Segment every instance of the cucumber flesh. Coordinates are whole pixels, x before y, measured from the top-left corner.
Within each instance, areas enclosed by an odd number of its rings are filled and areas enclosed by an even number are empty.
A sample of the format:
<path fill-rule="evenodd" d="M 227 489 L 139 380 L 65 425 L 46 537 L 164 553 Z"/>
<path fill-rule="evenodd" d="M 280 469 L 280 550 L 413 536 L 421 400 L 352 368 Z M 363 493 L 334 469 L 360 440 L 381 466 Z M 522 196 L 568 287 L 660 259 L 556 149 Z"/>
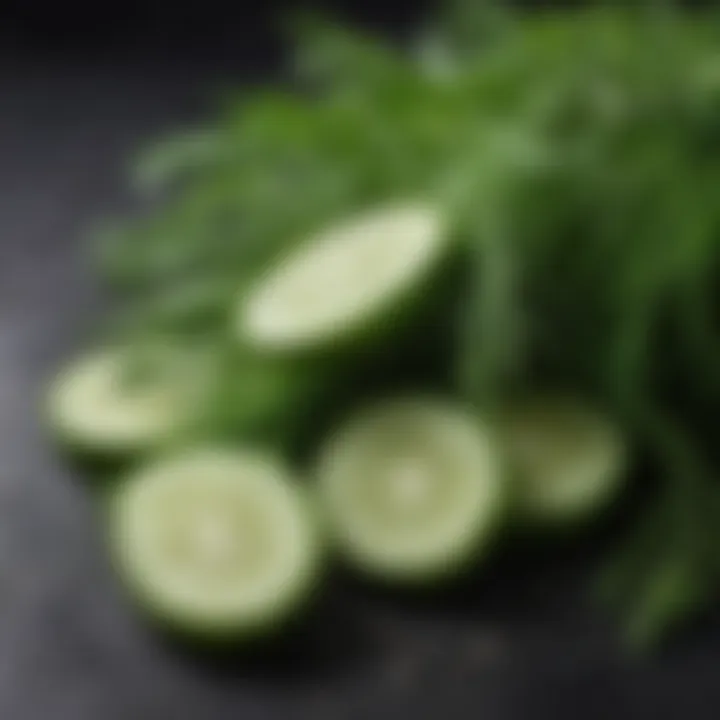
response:
<path fill-rule="evenodd" d="M 546 524 L 581 521 L 603 508 L 621 488 L 626 462 L 626 448 L 621 432 L 610 420 L 578 401 L 568 398 L 532 398 L 507 410 L 499 422 L 499 435 L 502 439 L 508 467 L 514 478 L 514 494 L 519 516 L 524 522 Z"/>
<path fill-rule="evenodd" d="M 240 639 L 275 629 L 284 623 L 304 604 L 315 584 L 319 543 L 312 515 L 304 497 L 281 463 L 270 457 L 250 451 L 198 448 L 158 461 L 133 475 L 116 493 L 111 503 L 111 538 L 118 569 L 136 600 L 149 614 L 171 628 L 188 635 L 223 640 Z"/>
<path fill-rule="evenodd" d="M 78 361 L 61 373 L 53 385 L 50 395 L 50 420 L 56 434 L 66 443 L 78 449 L 94 453 L 115 455 L 136 453 L 155 448 L 167 442 L 187 424 L 203 393 L 210 376 L 203 359 L 199 354 L 182 351 L 163 345 L 148 347 L 117 347 L 100 350 Z"/>
<path fill-rule="evenodd" d="M 441 261 L 449 244 L 440 213 L 430 205 L 407 203 L 388 206 L 353 217 L 314 236 L 285 258 L 240 302 L 236 322 L 238 336 L 251 346 L 268 351 L 290 351 L 327 346 L 361 336 L 386 316 L 392 316 L 396 307 L 414 294 Z"/>
<path fill-rule="evenodd" d="M 458 408 L 439 401 L 423 399 L 403 399 L 380 405 L 356 417 L 332 439 L 321 458 L 318 472 L 321 498 L 328 524 L 339 548 L 351 562 L 363 570 L 391 581 L 422 581 L 452 575 L 483 555 L 487 551 L 502 514 L 502 472 L 490 435 L 477 419 Z"/>

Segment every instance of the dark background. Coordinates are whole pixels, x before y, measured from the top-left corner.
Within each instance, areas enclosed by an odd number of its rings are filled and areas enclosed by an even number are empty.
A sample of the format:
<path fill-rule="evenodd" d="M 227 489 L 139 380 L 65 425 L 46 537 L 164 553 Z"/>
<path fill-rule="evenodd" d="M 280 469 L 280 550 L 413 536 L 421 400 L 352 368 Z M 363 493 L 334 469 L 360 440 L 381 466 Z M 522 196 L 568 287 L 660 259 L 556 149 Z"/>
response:
<path fill-rule="evenodd" d="M 262 49 L 266 54 L 277 41 L 273 36 L 277 26 L 276 19 L 299 8 L 331 10 L 335 14 L 380 27 L 395 28 L 406 26 L 430 8 L 433 3 L 399 0 L 362 2 L 357 0 L 254 0 L 232 3 L 215 0 L 176 2 L 165 0 L 127 0 L 123 2 L 92 3 L 87 0 L 71 0 L 57 4 L 51 0 L 12 0 L 4 2 L 3 21 L 0 36 L 17 46 L 31 47 L 35 53 L 58 48 L 69 54 L 88 51 L 147 51 L 156 53 L 168 50 L 183 52 L 195 51 L 205 56 L 236 55 L 245 51 Z"/>
<path fill-rule="evenodd" d="M 124 603 L 106 563 L 90 493 L 51 449 L 38 420 L 43 385 L 103 311 L 99 293 L 84 259 L 81 238 L 98 219 L 129 206 L 124 173 L 129 154 L 157 133 L 209 113 L 219 89 L 263 80 L 278 73 L 283 54 L 275 20 L 299 3 L 252 3 L 230 9 L 217 0 L 181 4 L 164 0 L 93 3 L 25 1 L 0 4 L 0 718 L 11 720 L 272 720 L 403 719 L 564 720 L 717 718 L 720 705 L 720 624 L 711 618 L 652 658 L 633 658 L 620 651 L 611 625 L 588 600 L 585 580 L 605 546 L 602 538 L 587 539 L 568 549 L 516 553 L 514 559 L 503 559 L 482 583 L 435 602 L 387 597 L 339 579 L 307 633 L 271 657 L 250 663 L 211 663 L 167 646 L 141 626 Z M 412 2 L 324 4 L 369 26 L 399 31 L 419 15 L 422 6 Z"/>

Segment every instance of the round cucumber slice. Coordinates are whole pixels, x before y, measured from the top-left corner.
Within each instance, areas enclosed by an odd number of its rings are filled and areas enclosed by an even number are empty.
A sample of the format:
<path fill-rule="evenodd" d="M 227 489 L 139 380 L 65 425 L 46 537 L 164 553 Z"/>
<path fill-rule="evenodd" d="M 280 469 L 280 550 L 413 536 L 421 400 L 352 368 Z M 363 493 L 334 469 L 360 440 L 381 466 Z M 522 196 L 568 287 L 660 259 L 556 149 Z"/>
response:
<path fill-rule="evenodd" d="M 444 256 L 449 244 L 442 217 L 437 209 L 420 203 L 407 203 L 388 206 L 361 214 L 328 229 L 311 238 L 277 264 L 250 294 L 240 301 L 236 321 L 238 335 L 251 346 L 268 351 L 293 351 L 332 345 L 362 336 L 414 296 L 420 289 Z"/>
<path fill-rule="evenodd" d="M 304 604 L 315 586 L 319 545 L 313 515 L 300 487 L 295 485 L 282 464 L 272 458 L 255 452 L 206 447 L 165 458 L 138 472 L 117 490 L 111 502 L 111 538 L 119 572 L 137 601 L 150 615 L 168 627 L 188 636 L 220 640 L 241 639 L 278 628 Z"/>
<path fill-rule="evenodd" d="M 478 420 L 461 409 L 436 400 L 411 399 L 392 401 L 369 410 L 353 420 L 332 439 L 321 458 L 319 469 L 320 494 L 329 527 L 339 547 L 351 562 L 363 570 L 391 581 L 408 582 L 433 580 L 456 573 L 480 557 L 487 551 L 502 514 L 502 482 L 500 465 L 489 433 Z"/>
<path fill-rule="evenodd" d="M 100 350 L 78 361 L 60 374 L 53 385 L 50 395 L 50 420 L 57 435 L 71 447 L 93 453 L 115 455 L 131 454 L 157 447 L 168 441 L 188 424 L 209 376 L 199 354 L 179 351 L 163 344 L 145 347 L 119 347 Z"/>
<path fill-rule="evenodd" d="M 499 433 L 503 443 L 508 467 L 515 480 L 514 494 L 519 516 L 524 522 L 549 524 L 580 521 L 600 510 L 619 491 L 626 464 L 626 447 L 619 429 L 605 417 L 578 401 L 568 398 L 533 398 L 517 404 L 503 413 L 499 423 Z"/>

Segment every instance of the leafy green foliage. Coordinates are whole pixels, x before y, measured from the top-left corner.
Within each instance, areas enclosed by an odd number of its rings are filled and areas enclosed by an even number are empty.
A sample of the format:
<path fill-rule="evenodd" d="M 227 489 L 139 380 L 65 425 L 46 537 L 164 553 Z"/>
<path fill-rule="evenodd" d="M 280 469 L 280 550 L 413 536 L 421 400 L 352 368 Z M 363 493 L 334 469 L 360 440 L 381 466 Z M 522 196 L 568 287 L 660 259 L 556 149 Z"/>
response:
<path fill-rule="evenodd" d="M 331 24 L 311 23 L 303 26 L 296 67 L 299 88 L 264 91 L 240 98 L 211 129 L 166 141 L 139 166 L 140 185 L 171 191 L 168 201 L 120 233 L 103 255 L 104 273 L 123 287 L 142 327 L 174 330 L 198 315 L 221 332 L 229 299 L 280 251 L 317 225 L 373 200 L 412 194 L 427 194 L 444 204 L 470 252 L 472 270 L 459 316 L 447 319 L 458 331 L 447 362 L 456 370 L 456 391 L 485 409 L 524 384 L 560 382 L 593 396 L 622 420 L 650 460 L 659 479 L 656 503 L 606 575 L 605 590 L 625 613 L 631 638 L 646 643 L 707 600 L 715 585 L 720 565 L 712 550 L 719 507 L 711 463 L 714 439 L 707 437 L 707 420 L 720 393 L 720 348 L 714 287 L 720 262 L 720 52 L 711 16 L 680 17 L 664 4 L 621 11 L 605 7 L 516 17 L 499 5 L 456 1 L 411 52 Z"/>

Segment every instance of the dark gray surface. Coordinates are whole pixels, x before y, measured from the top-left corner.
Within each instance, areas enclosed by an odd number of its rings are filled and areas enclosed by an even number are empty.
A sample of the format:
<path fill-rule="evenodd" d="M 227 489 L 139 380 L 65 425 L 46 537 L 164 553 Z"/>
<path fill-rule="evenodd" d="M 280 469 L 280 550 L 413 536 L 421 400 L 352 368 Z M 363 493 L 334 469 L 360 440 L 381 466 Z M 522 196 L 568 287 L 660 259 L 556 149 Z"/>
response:
<path fill-rule="evenodd" d="M 5 58 L 0 66 L 0 718 L 11 720 L 221 720 L 232 718 L 377 718 L 518 720 L 576 718 L 717 718 L 720 697 L 716 671 L 720 663 L 720 634 L 716 623 L 697 630 L 654 661 L 633 662 L 616 651 L 611 632 L 583 600 L 584 567 L 597 555 L 592 547 L 575 552 L 560 565 L 525 561 L 520 568 L 504 565 L 481 585 L 462 592 L 453 600 L 432 604 L 383 597 L 335 582 L 323 612 L 302 640 L 273 662 L 218 668 L 167 647 L 137 623 L 107 569 L 90 493 L 77 475 L 63 466 L 43 436 L 37 414 L 44 382 L 73 350 L 99 314 L 98 289 L 81 253 L 83 231 L 104 215 L 124 206 L 123 171 L 128 152 L 161 129 L 198 114 L 209 89 L 231 75 L 170 63 L 30 63 Z"/>

